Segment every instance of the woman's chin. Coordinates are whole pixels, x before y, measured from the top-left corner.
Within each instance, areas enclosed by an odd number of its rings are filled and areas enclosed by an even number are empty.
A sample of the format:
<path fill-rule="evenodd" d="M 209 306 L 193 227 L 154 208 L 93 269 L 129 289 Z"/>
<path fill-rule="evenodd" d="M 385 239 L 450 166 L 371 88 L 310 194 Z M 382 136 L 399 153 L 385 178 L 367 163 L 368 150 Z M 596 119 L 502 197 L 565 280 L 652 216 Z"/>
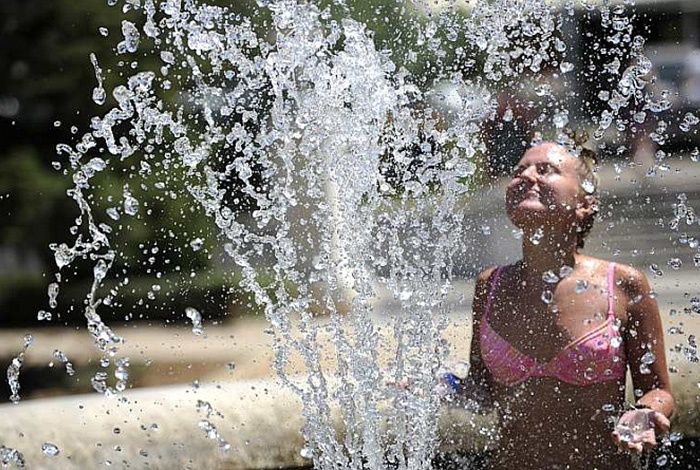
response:
<path fill-rule="evenodd" d="M 516 222 L 516 220 L 521 220 L 525 222 L 535 219 L 539 220 L 540 218 L 545 219 L 549 216 L 551 218 L 551 210 L 538 200 L 528 199 L 529 200 L 524 200 L 514 205 L 510 205 L 506 207 L 508 218 L 514 223 L 519 226 Z"/>

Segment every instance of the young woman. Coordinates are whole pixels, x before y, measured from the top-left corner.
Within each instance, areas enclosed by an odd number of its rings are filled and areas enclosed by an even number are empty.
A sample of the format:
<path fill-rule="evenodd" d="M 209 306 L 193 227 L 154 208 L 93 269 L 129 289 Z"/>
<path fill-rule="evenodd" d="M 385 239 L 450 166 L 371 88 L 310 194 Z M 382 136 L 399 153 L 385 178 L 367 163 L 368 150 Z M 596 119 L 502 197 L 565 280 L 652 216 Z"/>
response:
<path fill-rule="evenodd" d="M 488 469 L 632 469 L 632 455 L 655 445 L 658 434 L 667 431 L 674 408 L 665 358 L 662 326 L 657 305 L 645 276 L 634 268 L 583 255 L 579 250 L 592 225 L 597 206 L 597 179 L 593 171 L 595 154 L 572 141 L 566 145 L 546 141 L 527 150 L 519 162 L 505 195 L 508 218 L 522 231 L 523 257 L 516 264 L 489 269 L 479 275 L 473 300 L 474 320 L 470 377 L 484 387 L 501 416 L 501 440 Z M 627 369 L 631 372 L 636 403 L 631 407 L 625 401 L 625 381 Z"/>

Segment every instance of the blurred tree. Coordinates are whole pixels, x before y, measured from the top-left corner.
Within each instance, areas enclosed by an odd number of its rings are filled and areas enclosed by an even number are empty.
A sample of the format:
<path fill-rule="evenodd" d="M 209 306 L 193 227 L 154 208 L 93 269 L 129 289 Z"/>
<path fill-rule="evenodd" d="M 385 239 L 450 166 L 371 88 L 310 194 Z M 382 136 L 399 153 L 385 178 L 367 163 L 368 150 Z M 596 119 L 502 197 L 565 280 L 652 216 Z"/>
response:
<path fill-rule="evenodd" d="M 0 4 L 0 133 L 0 212 L 5 220 L 0 229 L 0 260 L 10 260 L 0 267 L 0 325 L 35 322 L 37 309 L 46 308 L 46 287 L 56 269 L 48 244 L 65 242 L 80 232 L 74 225 L 80 211 L 66 193 L 72 172 L 64 155 L 58 155 L 56 144 L 75 145 L 89 129 L 90 116 L 100 116 L 117 104 L 108 92 L 142 69 L 159 73 L 163 64 L 157 41 L 143 36 L 137 53 L 117 54 L 117 43 L 122 40 L 122 21 L 126 19 L 142 26 L 144 16 L 133 8 L 141 1 L 3 0 Z M 115 290 L 114 302 L 103 316 L 117 318 L 167 318 L 190 302 L 220 311 L 236 275 L 218 261 L 222 257 L 212 222 L 184 188 L 193 182 L 185 167 L 174 165 L 167 168 L 167 191 L 161 190 L 164 171 L 149 164 L 162 159 L 159 148 L 139 149 L 136 156 L 119 159 L 98 146 L 86 158 L 97 156 L 109 161 L 109 170 L 90 179 L 89 201 L 99 223 L 108 224 L 113 231 L 112 248 L 119 254 L 103 291 Z M 478 55 L 464 46 L 461 14 L 439 15 L 426 9 L 422 14 L 404 0 L 349 0 L 342 5 L 326 0 L 318 4 L 336 18 L 352 17 L 367 26 L 378 49 L 386 51 L 399 69 L 405 66 L 416 85 L 425 90 L 457 73 L 468 75 L 472 65 L 459 58 Z M 57 311 L 61 322 L 81 323 L 82 303 L 92 278 L 91 263 L 79 261 L 62 272 L 62 298 L 73 299 Z M 233 2 L 220 0 L 212 2 L 250 19 L 259 37 L 271 40 L 271 13 L 252 0 Z M 172 67 L 180 86 L 154 91 L 166 107 L 187 104 L 195 77 L 179 75 L 179 64 Z M 232 177 L 222 182 L 227 185 L 226 201 L 235 201 L 239 211 L 253 211 L 256 205 L 240 191 L 241 183 Z M 90 55 L 94 55 L 103 73 L 107 100 L 101 107 L 92 100 L 92 90 L 98 83 Z M 210 164 L 220 172 L 236 158 L 236 152 L 223 142 L 211 152 L 218 159 Z M 142 206 L 138 216 L 127 216 L 122 212 L 125 188 Z M 204 125 L 196 109 L 182 117 L 193 133 Z M 269 106 L 263 90 L 257 91 L 261 111 Z M 206 75 L 206 60 L 192 53 Z M 220 125 L 229 127 L 237 123 L 234 116 Z M 126 124 L 118 130 L 127 134 Z"/>

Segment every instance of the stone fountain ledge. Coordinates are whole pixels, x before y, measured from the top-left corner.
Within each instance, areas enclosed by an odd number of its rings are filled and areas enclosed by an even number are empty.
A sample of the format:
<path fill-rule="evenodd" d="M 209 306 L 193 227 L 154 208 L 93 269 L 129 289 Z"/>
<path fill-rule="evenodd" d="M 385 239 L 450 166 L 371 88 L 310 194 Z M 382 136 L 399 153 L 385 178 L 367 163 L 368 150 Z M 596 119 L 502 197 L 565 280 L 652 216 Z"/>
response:
<path fill-rule="evenodd" d="M 303 446 L 301 405 L 297 397 L 271 380 L 229 382 L 223 386 L 205 385 L 197 389 L 183 386 L 146 388 L 127 392 L 123 399 L 109 398 L 96 394 L 28 401 L 17 405 L 7 404 L 0 406 L 0 445 L 21 451 L 28 469 L 76 469 L 99 468 L 111 465 L 117 468 L 198 469 L 259 469 L 302 466 L 310 463 L 299 455 Z M 214 411 L 208 419 L 216 428 L 219 434 L 231 447 L 226 453 L 219 449 L 220 441 L 206 438 L 206 431 L 197 426 L 200 421 L 207 418 L 205 410 L 197 406 L 198 399 L 209 403 Z M 60 453 L 53 458 L 44 454 L 41 446 L 46 443 L 54 444 Z"/>
<path fill-rule="evenodd" d="M 107 398 L 98 394 L 28 401 L 17 405 L 7 404 L 0 406 L 0 444 L 21 452 L 27 468 L 68 470 L 114 466 L 118 468 L 190 469 L 257 469 L 290 468 L 310 465 L 310 461 L 302 457 L 304 442 L 300 430 L 303 424 L 301 402 L 293 393 L 273 379 L 231 382 L 223 385 L 203 385 L 197 388 L 179 386 L 142 389 L 128 392 L 121 398 Z M 490 417 L 475 417 L 462 410 L 448 410 L 441 416 L 440 431 L 447 451 L 463 450 L 482 451 L 489 448 L 491 442 L 485 431 L 494 425 Z M 221 441 L 208 438 L 198 424 L 207 415 L 198 404 L 200 399 L 212 406 L 209 420 L 230 448 L 226 453 L 219 448 Z M 54 444 L 60 453 L 50 457 L 41 449 L 44 444 Z M 341 429 L 336 415 L 336 429 Z"/>

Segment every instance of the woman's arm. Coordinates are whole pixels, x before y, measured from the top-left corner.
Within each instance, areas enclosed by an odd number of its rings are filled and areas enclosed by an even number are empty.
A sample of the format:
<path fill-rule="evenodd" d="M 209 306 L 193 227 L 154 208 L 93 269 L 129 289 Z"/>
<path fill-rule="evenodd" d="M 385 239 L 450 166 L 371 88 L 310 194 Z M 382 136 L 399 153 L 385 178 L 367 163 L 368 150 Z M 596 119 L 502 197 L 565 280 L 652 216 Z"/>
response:
<path fill-rule="evenodd" d="M 674 401 L 671 393 L 669 376 L 665 352 L 663 327 L 660 316 L 657 302 L 651 294 L 648 281 L 642 273 L 630 267 L 625 267 L 622 276 L 622 287 L 626 294 L 628 304 L 627 309 L 628 317 L 626 330 L 624 334 L 625 344 L 625 349 L 632 376 L 636 401 L 637 406 L 648 408 L 662 414 L 669 419 L 674 411 Z"/>
<path fill-rule="evenodd" d="M 656 431 L 668 432 L 675 405 L 671 390 L 665 352 L 663 328 L 657 303 L 651 292 L 648 281 L 642 273 L 628 266 L 620 266 L 616 278 L 622 280 L 621 287 L 625 294 L 627 316 L 627 324 L 624 332 L 625 350 L 633 381 L 636 410 L 629 411 L 620 418 L 619 426 L 623 429 L 632 427 L 632 423 L 642 423 L 636 425 L 649 428 L 642 432 L 639 439 L 624 438 L 619 431 L 615 433 L 615 440 L 623 448 L 639 452 L 645 447 L 653 447 L 656 442 Z"/>

